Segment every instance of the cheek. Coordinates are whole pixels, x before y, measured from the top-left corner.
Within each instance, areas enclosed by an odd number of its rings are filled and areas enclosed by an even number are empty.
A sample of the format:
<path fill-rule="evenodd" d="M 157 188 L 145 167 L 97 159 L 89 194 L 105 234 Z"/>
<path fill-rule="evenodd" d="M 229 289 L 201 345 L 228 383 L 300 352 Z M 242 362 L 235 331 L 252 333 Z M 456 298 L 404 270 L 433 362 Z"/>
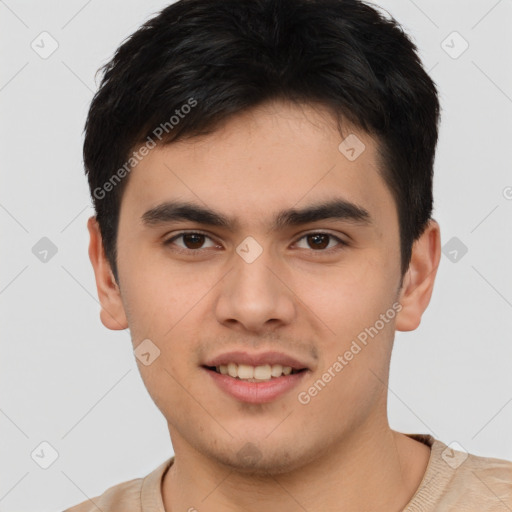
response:
<path fill-rule="evenodd" d="M 394 336 L 394 323 L 397 310 L 393 307 L 394 299 L 391 278 L 393 274 L 384 268 L 383 260 L 376 257 L 372 259 L 368 258 L 358 266 L 347 265 L 330 270 L 326 282 L 321 279 L 311 280 L 307 288 L 300 288 L 299 294 L 310 309 L 320 330 L 318 336 L 322 360 L 315 378 L 320 378 L 319 387 L 325 386 L 326 390 L 321 392 L 322 397 L 315 401 L 320 408 L 322 403 L 327 407 L 329 403 L 335 404 L 340 410 L 372 403 L 382 386 L 375 374 L 382 378 L 388 365 Z M 339 400 L 343 401 L 344 405 L 339 404 Z M 312 393 L 318 392 L 315 388 Z"/>
<path fill-rule="evenodd" d="M 131 255 L 125 258 L 119 268 L 123 299 L 129 319 L 130 329 L 133 335 L 147 337 L 165 338 L 170 335 L 169 331 L 176 325 L 186 323 L 189 314 L 200 301 L 205 294 L 215 283 L 214 276 L 209 273 L 194 271 L 185 265 L 172 264 L 157 254 L 138 255 L 133 250 Z"/>
<path fill-rule="evenodd" d="M 165 350 L 150 366 L 145 366 L 139 363 L 139 370 L 146 389 L 157 407 L 162 413 L 166 419 L 180 419 L 190 408 L 190 403 L 188 403 L 188 394 L 183 392 L 183 388 L 179 385 L 179 381 L 183 381 L 182 376 L 176 373 L 176 369 L 170 357 L 169 351 Z M 173 360 L 180 356 L 178 355 L 173 355 Z"/>
<path fill-rule="evenodd" d="M 297 295 L 312 312 L 323 321 L 327 332 L 334 331 L 331 335 L 345 339 L 350 336 L 356 335 L 359 330 L 373 323 L 390 307 L 393 300 L 394 278 L 394 272 L 390 270 L 388 262 L 377 254 L 372 255 L 368 250 L 368 254 L 355 253 L 340 264 L 327 267 L 313 276 L 306 273 L 295 276 L 294 285 Z"/>

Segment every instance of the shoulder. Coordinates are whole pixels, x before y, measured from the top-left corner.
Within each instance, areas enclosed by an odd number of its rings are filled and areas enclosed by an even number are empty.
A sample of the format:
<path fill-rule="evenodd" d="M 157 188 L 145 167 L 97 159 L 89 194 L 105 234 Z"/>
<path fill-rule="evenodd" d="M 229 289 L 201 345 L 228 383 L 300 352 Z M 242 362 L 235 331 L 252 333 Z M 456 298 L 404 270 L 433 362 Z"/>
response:
<path fill-rule="evenodd" d="M 158 510 L 164 510 L 161 492 L 161 485 L 162 479 L 166 472 L 175 460 L 172 456 L 143 478 L 137 478 L 117 484 L 109 488 L 102 495 L 91 498 L 63 511 L 66 512 L 97 512 L 100 510 L 103 512 L 142 512 L 142 510 L 147 510 L 149 506 L 154 507 L 156 506 Z"/>
<path fill-rule="evenodd" d="M 480 511 L 498 511 L 512 509 L 512 461 L 489 457 L 479 456 L 472 454 L 468 454 L 467 458 L 460 467 L 460 471 L 454 475 L 454 482 L 465 483 L 466 492 L 468 500 L 474 500 L 473 503 L 478 503 Z"/>
<path fill-rule="evenodd" d="M 445 490 L 443 504 L 456 510 L 466 511 L 475 510 L 482 512 L 496 512 L 512 509 L 512 461 L 467 453 L 461 450 L 454 450 L 444 444 L 441 456 L 448 485 Z"/>
<path fill-rule="evenodd" d="M 107 489 L 104 493 L 100 495 L 82 502 L 72 507 L 65 510 L 64 512 L 97 512 L 101 510 L 105 512 L 141 512 L 141 504 L 140 500 L 143 478 L 137 478 L 113 486 Z"/>
<path fill-rule="evenodd" d="M 405 434 L 431 447 L 431 455 L 421 483 L 413 497 L 403 512 L 429 512 L 433 511 L 454 512 L 502 512 L 506 510 L 512 510 L 512 461 L 468 453 L 462 446 L 455 442 L 448 445 L 429 434 Z"/>

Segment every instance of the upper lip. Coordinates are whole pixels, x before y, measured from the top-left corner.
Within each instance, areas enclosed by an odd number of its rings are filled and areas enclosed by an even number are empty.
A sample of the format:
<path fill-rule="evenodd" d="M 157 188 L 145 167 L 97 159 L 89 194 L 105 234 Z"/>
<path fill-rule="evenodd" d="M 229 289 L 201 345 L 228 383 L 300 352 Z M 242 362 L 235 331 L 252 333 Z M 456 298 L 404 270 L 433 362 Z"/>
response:
<path fill-rule="evenodd" d="M 204 363 L 204 366 L 214 367 L 230 363 L 243 364 L 254 366 L 259 366 L 267 364 L 271 365 L 278 364 L 284 366 L 288 366 L 295 370 L 308 369 L 308 365 L 289 355 L 274 351 L 270 351 L 252 354 L 244 351 L 233 351 L 224 353 L 213 358 Z"/>

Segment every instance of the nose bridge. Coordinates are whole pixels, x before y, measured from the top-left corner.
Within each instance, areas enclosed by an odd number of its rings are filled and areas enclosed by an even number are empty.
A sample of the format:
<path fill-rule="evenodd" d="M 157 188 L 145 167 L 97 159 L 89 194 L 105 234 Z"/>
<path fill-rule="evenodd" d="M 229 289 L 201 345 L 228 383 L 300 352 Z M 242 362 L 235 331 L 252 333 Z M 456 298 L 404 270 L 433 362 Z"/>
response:
<path fill-rule="evenodd" d="M 225 276 L 221 293 L 217 305 L 217 315 L 220 322 L 237 321 L 249 329 L 258 329 L 270 320 L 285 322 L 290 322 L 294 313 L 294 306 L 290 291 L 277 276 L 279 275 L 279 259 L 274 258 L 271 250 L 262 246 L 253 237 L 247 237 L 236 249 L 236 254 L 233 254 L 233 270 Z"/>
<path fill-rule="evenodd" d="M 252 239 L 242 242 L 236 249 L 237 254 L 233 259 L 233 263 L 235 267 L 231 277 L 231 295 L 237 296 L 239 300 L 249 301 L 254 300 L 272 302 L 276 297 L 277 293 L 274 273 L 270 271 L 269 266 L 271 269 L 273 264 L 270 248 L 264 248 Z"/>
<path fill-rule="evenodd" d="M 235 270 L 232 277 L 236 292 L 242 296 L 249 296 L 264 293 L 268 293 L 274 286 L 275 275 L 268 269 L 273 267 L 268 254 L 262 255 L 250 262 L 246 261 L 242 258 L 234 258 L 235 262 Z"/>

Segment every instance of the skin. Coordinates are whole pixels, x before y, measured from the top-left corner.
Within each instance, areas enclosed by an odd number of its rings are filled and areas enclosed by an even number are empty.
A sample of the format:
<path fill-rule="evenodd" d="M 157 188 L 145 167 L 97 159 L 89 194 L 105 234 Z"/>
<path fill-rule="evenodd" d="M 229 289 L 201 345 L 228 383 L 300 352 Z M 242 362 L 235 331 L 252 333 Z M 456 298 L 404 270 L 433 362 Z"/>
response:
<path fill-rule="evenodd" d="M 418 488 L 431 455 L 428 446 L 390 429 L 387 417 L 387 387 L 394 332 L 416 330 L 430 299 L 440 258 L 440 229 L 434 219 L 414 245 L 411 263 L 400 289 L 399 229 L 396 205 L 377 165 L 376 141 L 364 132 L 345 124 L 342 138 L 330 113 L 322 107 L 274 102 L 235 116 L 213 133 L 153 149 L 132 171 L 121 204 L 118 238 L 119 286 L 115 281 L 103 251 L 99 229 L 94 217 L 89 218 L 90 245 L 89 254 L 94 268 L 103 324 L 110 329 L 130 329 L 134 348 L 147 337 L 161 349 L 160 357 L 147 367 L 136 360 L 149 393 L 166 418 L 176 458 L 163 480 L 162 491 L 166 511 L 264 511 L 402 510 Z M 238 348 L 252 353 L 278 349 L 307 363 L 310 371 L 299 387 L 266 404 L 242 403 L 221 391 L 201 365 L 210 357 Z M 345 220 L 326 219 L 276 232 L 268 231 L 275 213 L 283 208 L 301 207 L 338 196 L 368 209 L 374 224 L 365 227 Z M 186 221 L 147 226 L 140 220 L 145 211 L 170 199 L 186 200 L 236 218 L 240 225 L 233 231 Z M 308 389 L 350 346 L 359 333 L 373 324 L 397 301 L 403 309 L 306 405 L 299 403 L 296 393 Z M 351 162 L 337 148 L 347 133 L 354 133 L 367 147 L 357 159 Z M 250 235 L 262 246 L 263 253 L 250 265 L 236 253 L 237 246 Z M 350 243 L 342 247 L 331 237 L 328 249 L 317 249 L 304 235 L 325 232 Z M 163 243 L 183 230 L 199 230 L 208 236 L 194 244 L 181 238 L 169 246 Z M 243 460 L 238 453 L 249 441 L 259 453 L 257 460 Z"/>

